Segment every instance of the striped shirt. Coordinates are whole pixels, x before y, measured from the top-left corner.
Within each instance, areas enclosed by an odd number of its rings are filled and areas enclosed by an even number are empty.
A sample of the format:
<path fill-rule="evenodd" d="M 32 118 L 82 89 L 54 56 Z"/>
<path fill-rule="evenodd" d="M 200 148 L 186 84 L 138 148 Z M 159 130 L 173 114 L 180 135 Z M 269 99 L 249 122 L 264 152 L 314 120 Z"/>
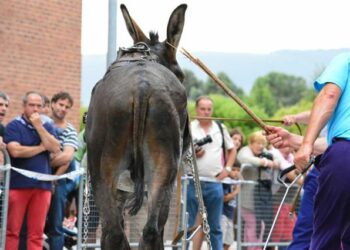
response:
<path fill-rule="evenodd" d="M 61 145 L 61 149 L 62 151 L 65 146 L 71 146 L 76 150 L 78 149 L 78 145 L 79 145 L 77 133 L 75 129 L 72 124 L 68 123 L 66 128 L 64 129 L 56 127 L 56 132 Z"/>

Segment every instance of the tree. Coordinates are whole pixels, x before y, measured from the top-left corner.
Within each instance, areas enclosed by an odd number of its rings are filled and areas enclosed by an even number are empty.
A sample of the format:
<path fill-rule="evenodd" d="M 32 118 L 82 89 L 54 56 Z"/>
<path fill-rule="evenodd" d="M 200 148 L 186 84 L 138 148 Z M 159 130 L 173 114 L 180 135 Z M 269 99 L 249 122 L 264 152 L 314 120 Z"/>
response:
<path fill-rule="evenodd" d="M 270 116 L 274 114 L 277 111 L 278 107 L 277 101 L 275 97 L 272 94 L 268 85 L 264 80 L 265 79 L 258 79 L 254 85 L 251 92 L 250 96 L 251 98 L 251 102 L 249 103 L 257 105 L 262 109 Z"/>
<path fill-rule="evenodd" d="M 271 72 L 266 77 L 267 82 L 268 82 L 274 97 L 278 97 L 280 101 L 281 106 L 289 106 L 293 105 L 297 103 L 302 99 L 304 91 L 307 89 L 306 82 L 302 77 L 298 77 L 285 74 L 281 73 Z"/>
<path fill-rule="evenodd" d="M 306 82 L 303 78 L 276 72 L 272 72 L 264 76 L 258 78 L 254 84 L 251 97 L 253 99 L 259 97 L 261 98 L 254 101 L 257 103 L 261 103 L 265 105 L 264 108 L 267 113 L 271 115 L 278 109 L 282 107 L 292 106 L 299 102 L 304 97 L 305 93 L 308 89 Z M 261 99 L 262 98 L 271 98 L 270 96 L 266 94 L 266 90 L 270 91 L 272 99 L 275 103 L 274 105 L 268 104 L 268 102 Z M 258 91 L 264 91 L 264 93 L 259 94 Z"/>
<path fill-rule="evenodd" d="M 224 82 L 227 87 L 231 90 L 238 96 L 241 98 L 244 96 L 244 92 L 242 88 L 240 88 L 231 80 L 227 74 L 223 72 L 219 72 L 217 76 L 222 82 Z M 212 94 L 216 94 L 225 95 L 225 93 L 222 89 L 222 88 L 217 85 L 212 79 L 208 77 L 207 81 L 205 83 L 204 87 L 204 91 L 207 95 Z"/>
<path fill-rule="evenodd" d="M 196 77 L 194 73 L 190 70 L 185 69 L 184 71 L 183 69 L 185 76 L 185 78 L 183 83 L 186 89 L 186 92 L 189 99 L 194 100 L 201 95 L 203 95 L 204 91 L 203 86 L 203 81 L 202 81 Z"/>

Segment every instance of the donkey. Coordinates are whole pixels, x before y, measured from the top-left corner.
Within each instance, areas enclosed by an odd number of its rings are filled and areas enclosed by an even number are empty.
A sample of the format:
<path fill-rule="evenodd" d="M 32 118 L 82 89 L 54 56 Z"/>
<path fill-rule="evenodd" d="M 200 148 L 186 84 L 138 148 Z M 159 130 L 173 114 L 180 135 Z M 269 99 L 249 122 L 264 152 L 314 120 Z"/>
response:
<path fill-rule="evenodd" d="M 175 9 L 170 16 L 167 28 L 167 37 L 164 42 L 160 42 L 157 33 L 151 32 L 148 39 L 131 17 L 125 5 L 121 5 L 121 9 L 128 31 L 134 42 L 134 47 L 119 50 L 117 59 L 109 68 L 103 78 L 95 86 L 92 92 L 87 118 L 86 131 L 86 136 L 88 155 L 88 166 L 96 202 L 100 212 L 102 224 L 102 236 L 101 243 L 102 249 L 130 249 L 124 229 L 124 213 L 128 211 L 131 215 L 135 215 L 141 207 L 146 189 L 148 198 L 148 215 L 146 224 L 139 242 L 139 249 L 164 249 L 163 238 L 164 228 L 168 215 L 171 195 L 178 168 L 189 145 L 190 139 L 188 127 L 187 98 L 185 89 L 182 83 L 184 76 L 176 60 L 176 51 L 184 26 L 185 12 L 188 5 L 182 4 Z"/>

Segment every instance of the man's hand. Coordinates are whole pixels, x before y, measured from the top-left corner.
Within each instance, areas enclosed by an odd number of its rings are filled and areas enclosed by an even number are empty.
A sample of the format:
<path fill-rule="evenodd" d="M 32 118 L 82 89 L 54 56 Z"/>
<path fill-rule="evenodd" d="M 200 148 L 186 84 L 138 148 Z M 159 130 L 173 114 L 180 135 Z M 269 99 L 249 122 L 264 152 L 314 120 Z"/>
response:
<path fill-rule="evenodd" d="M 280 127 L 268 126 L 268 129 L 271 133 L 267 135 L 266 136 L 267 140 L 274 146 L 272 147 L 279 148 L 290 147 L 291 145 L 290 141 L 292 137 L 290 133 L 287 130 Z"/>
<path fill-rule="evenodd" d="M 196 158 L 199 158 L 203 156 L 205 152 L 205 150 L 204 149 L 200 147 L 198 151 L 197 149 L 195 153 L 196 153 Z"/>
<path fill-rule="evenodd" d="M 35 128 L 37 128 L 43 125 L 42 124 L 41 118 L 39 113 L 33 113 L 29 118 L 30 121 L 34 127 Z"/>
<path fill-rule="evenodd" d="M 300 148 L 296 153 L 295 155 L 294 162 L 296 169 L 300 172 L 302 172 L 305 168 L 309 162 L 313 151 L 313 146 L 308 144 L 302 144 Z"/>
<path fill-rule="evenodd" d="M 290 126 L 296 123 L 296 116 L 294 115 L 287 115 L 283 117 L 283 124 L 286 126 Z"/>
<path fill-rule="evenodd" d="M 220 175 L 216 176 L 216 179 L 220 181 L 229 176 L 229 172 L 224 168 L 219 174 Z"/>
<path fill-rule="evenodd" d="M 3 139 L 0 135 L 0 150 L 7 148 L 6 147 L 6 145 L 3 141 Z"/>

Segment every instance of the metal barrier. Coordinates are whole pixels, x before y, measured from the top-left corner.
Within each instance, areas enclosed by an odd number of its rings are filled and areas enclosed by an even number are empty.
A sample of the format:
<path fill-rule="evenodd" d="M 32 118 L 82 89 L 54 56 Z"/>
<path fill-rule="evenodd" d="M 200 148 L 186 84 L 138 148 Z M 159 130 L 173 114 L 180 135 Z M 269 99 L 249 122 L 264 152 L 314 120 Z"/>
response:
<path fill-rule="evenodd" d="M 275 215 L 275 213 L 285 192 L 285 187 L 275 182 L 273 184 L 271 193 L 266 192 L 263 185 L 255 181 L 240 181 L 241 189 L 237 199 L 237 219 L 235 227 L 236 233 L 237 249 L 248 249 L 251 247 L 263 247 Z M 100 248 L 101 228 L 97 209 L 95 205 L 91 189 L 85 173 L 81 179 L 79 191 L 78 238 L 77 245 L 77 249 L 96 248 Z M 288 215 L 291 203 L 297 191 L 297 187 L 292 187 L 283 206 L 282 210 L 273 232 L 269 246 L 287 246 L 292 238 L 292 232 L 296 218 Z M 0 163 L 0 249 L 4 249 L 6 232 L 10 170 L 11 166 L 7 151 L 3 149 L 0 154 L 0 159 L 4 157 L 4 164 Z M 125 219 L 125 225 L 126 233 L 132 248 L 137 248 L 139 239 L 141 235 L 143 227 L 147 218 L 147 202 L 144 201 L 142 208 L 136 216 L 131 217 L 127 215 Z M 173 195 L 171 200 L 169 216 L 164 231 L 164 238 L 165 246 L 173 249 L 182 248 L 184 244 L 179 243 L 175 246 L 171 246 L 176 220 L 175 212 L 176 206 L 176 188 L 174 188 Z M 180 227 L 186 231 L 187 226 L 186 213 L 186 204 L 183 198 L 186 194 L 186 186 L 188 182 L 188 178 L 183 178 L 183 187 L 181 203 L 181 214 L 179 215 Z"/>
<path fill-rule="evenodd" d="M 282 198 L 285 193 L 286 189 L 284 186 L 272 180 L 271 184 L 272 184 L 271 188 L 268 187 L 268 182 L 257 181 L 256 183 L 243 183 L 238 197 L 237 208 L 237 249 L 253 247 L 263 247 L 269 232 L 277 210 L 280 204 Z M 296 219 L 295 214 L 289 215 L 293 200 L 297 192 L 298 187 L 293 185 L 290 189 L 275 226 L 268 246 L 288 246 L 292 238 L 292 232 Z M 249 168 L 249 166 L 244 167 Z"/>
<path fill-rule="evenodd" d="M 273 182 L 272 193 L 265 192 L 261 186 L 255 181 L 238 181 L 237 184 L 241 185 L 241 189 L 237 199 L 237 220 L 235 223 L 237 250 L 248 249 L 251 247 L 263 247 L 275 215 L 275 213 L 285 192 L 285 186 Z M 86 173 L 80 184 L 78 227 L 78 236 L 77 249 L 94 248 L 100 249 L 101 227 L 97 209 L 95 205 L 91 188 L 87 183 Z M 288 215 L 290 206 L 298 187 L 293 187 L 289 192 L 274 230 L 272 236 L 269 246 L 286 246 L 290 243 L 293 228 L 296 218 Z M 147 202 L 145 200 L 141 209 L 136 216 L 125 215 L 125 230 L 130 243 L 131 248 L 137 249 L 142 230 L 147 218 Z M 182 248 L 182 242 L 175 246 L 171 245 L 175 225 L 176 191 L 174 187 L 170 208 L 170 210 L 164 233 L 164 239 L 165 247 L 176 249 Z M 187 178 L 183 178 L 183 187 L 181 203 L 180 226 L 183 230 L 187 225 L 185 214 L 186 208 L 183 197 L 185 197 Z"/>
<path fill-rule="evenodd" d="M 7 222 L 8 200 L 9 187 L 10 171 L 10 159 L 8 153 L 5 149 L 1 149 L 3 150 L 0 150 L 0 249 L 5 249 L 6 229 Z"/>
<path fill-rule="evenodd" d="M 101 227 L 97 208 L 95 204 L 92 192 L 88 175 L 84 174 L 81 183 L 80 181 L 79 200 L 78 229 L 78 236 L 77 249 L 94 248 L 100 249 L 101 245 L 100 246 L 101 233 Z M 147 201 L 145 199 L 141 208 L 137 215 L 133 216 L 125 215 L 125 229 L 128 240 L 132 249 L 138 249 L 139 241 L 142 231 L 147 219 Z M 181 245 L 172 246 L 171 243 L 173 239 L 174 227 L 175 223 L 176 197 L 175 193 L 176 191 L 176 187 L 174 187 L 170 207 L 169 215 L 164 231 L 164 246 L 166 247 L 179 248 Z"/>

